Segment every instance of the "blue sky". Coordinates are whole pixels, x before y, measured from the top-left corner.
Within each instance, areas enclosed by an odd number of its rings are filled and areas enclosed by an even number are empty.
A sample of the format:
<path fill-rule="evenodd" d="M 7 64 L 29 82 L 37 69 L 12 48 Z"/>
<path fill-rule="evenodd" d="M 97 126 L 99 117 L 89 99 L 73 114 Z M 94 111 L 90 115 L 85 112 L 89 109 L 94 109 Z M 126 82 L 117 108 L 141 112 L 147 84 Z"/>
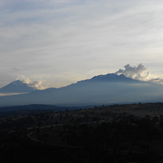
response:
<path fill-rule="evenodd" d="M 0 62 L 1 66 L 0 73 L 0 88 L 12 81 L 19 79 L 27 80 L 31 82 L 38 80 L 46 87 L 58 87 L 74 83 L 80 80 L 90 78 L 95 75 L 115 72 L 127 65 L 136 66 L 141 63 L 149 70 L 152 78 L 158 77 L 163 78 L 163 9 L 163 1 L 159 0 L 116 0 L 114 1 L 108 0 L 36 0 L 0 0 L 0 52 L 1 58 Z"/>

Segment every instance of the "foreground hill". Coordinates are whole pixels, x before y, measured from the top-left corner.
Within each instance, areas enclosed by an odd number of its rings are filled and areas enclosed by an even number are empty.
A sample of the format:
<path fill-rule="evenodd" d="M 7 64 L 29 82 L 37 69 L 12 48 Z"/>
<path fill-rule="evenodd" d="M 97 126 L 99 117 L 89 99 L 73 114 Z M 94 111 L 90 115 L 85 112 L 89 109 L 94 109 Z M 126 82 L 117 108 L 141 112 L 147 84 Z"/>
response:
<path fill-rule="evenodd" d="M 117 105 L 103 106 L 86 109 L 70 110 L 72 111 L 67 110 L 62 112 L 55 111 L 41 112 L 38 111 L 37 114 L 30 114 L 31 112 L 18 111 L 19 114 L 13 114 L 10 116 L 0 118 L 0 154 L 1 162 L 32 163 L 41 162 L 52 163 L 50 162 L 69 163 L 92 163 L 99 162 L 104 163 L 108 162 L 113 163 L 158 163 L 162 163 L 163 161 L 163 103 L 148 103 L 144 104 L 141 103 L 137 104 L 129 104 Z"/>
<path fill-rule="evenodd" d="M 4 97 L 0 97 L 0 106 L 23 105 L 27 105 L 32 103 L 35 104 L 47 104 L 67 106 L 79 106 L 98 105 L 116 103 L 121 103 L 144 102 L 163 102 L 163 86 L 153 84 L 146 82 L 135 80 L 128 78 L 123 75 L 111 74 L 107 74 L 105 75 L 101 75 L 93 77 L 93 78 L 77 82 L 77 83 L 69 85 L 65 87 L 57 88 L 50 88 L 43 90 L 36 90 L 31 92 L 27 94 L 10 96 Z"/>

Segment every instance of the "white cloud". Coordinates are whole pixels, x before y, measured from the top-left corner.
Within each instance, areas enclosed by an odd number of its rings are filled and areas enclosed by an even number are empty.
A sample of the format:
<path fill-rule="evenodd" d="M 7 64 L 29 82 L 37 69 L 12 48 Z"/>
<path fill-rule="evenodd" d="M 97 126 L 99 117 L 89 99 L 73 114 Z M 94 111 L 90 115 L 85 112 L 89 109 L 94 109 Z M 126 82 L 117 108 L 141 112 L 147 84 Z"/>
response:
<path fill-rule="evenodd" d="M 123 67 L 126 69 L 122 70 L 124 69 L 120 69 L 115 73 L 119 74 L 123 74 L 127 77 L 134 79 L 141 80 L 146 80 L 147 78 L 148 76 L 149 78 L 149 71 L 147 71 L 147 67 L 146 69 L 142 64 L 139 64 L 136 68 L 135 66 L 133 67 L 129 65 L 131 64 L 128 64 Z"/>
<path fill-rule="evenodd" d="M 42 85 L 43 83 L 43 81 L 39 80 L 41 81 L 32 81 L 28 78 L 22 75 L 19 75 L 17 78 L 17 80 L 21 80 L 22 82 L 27 84 L 31 87 L 35 88 L 36 89 L 40 89 L 41 90 L 47 88 Z"/>
<path fill-rule="evenodd" d="M 130 66 L 130 64 L 128 64 L 123 67 L 126 69 L 120 69 L 115 73 L 120 74 L 126 75 L 125 76 L 133 79 L 145 81 L 155 84 L 163 85 L 163 79 L 159 77 L 151 77 L 153 76 L 143 64 L 139 64 L 136 68 L 136 66 L 131 67 L 133 66 Z"/>

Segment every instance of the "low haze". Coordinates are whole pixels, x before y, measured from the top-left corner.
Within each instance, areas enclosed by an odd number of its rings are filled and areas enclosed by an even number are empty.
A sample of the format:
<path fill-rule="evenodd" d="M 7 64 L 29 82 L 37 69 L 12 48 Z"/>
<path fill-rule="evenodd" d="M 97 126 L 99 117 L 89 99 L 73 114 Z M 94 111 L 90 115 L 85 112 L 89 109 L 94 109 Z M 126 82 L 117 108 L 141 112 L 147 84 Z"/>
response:
<path fill-rule="evenodd" d="M 0 88 L 11 82 L 20 79 L 31 86 L 39 89 L 43 89 L 49 87 L 59 87 L 68 85 L 84 79 L 87 79 L 99 74 L 116 73 L 121 73 L 127 76 L 135 79 L 146 80 L 157 83 L 162 84 L 163 72 L 163 57 L 162 53 L 163 49 L 163 36 L 162 32 L 163 24 L 162 18 L 163 18 L 162 10 L 163 6 L 163 1 L 159 0 L 148 0 L 140 1 L 118 0 L 114 1 L 96 0 L 92 1 L 88 0 L 34 0 L 36 1 L 28 0 L 0 0 L 0 52 L 1 58 L 0 62 L 1 66 L 0 75 L 1 77 Z M 134 74 L 129 73 L 128 69 L 136 71 Z M 139 66 L 144 71 L 137 71 Z"/>

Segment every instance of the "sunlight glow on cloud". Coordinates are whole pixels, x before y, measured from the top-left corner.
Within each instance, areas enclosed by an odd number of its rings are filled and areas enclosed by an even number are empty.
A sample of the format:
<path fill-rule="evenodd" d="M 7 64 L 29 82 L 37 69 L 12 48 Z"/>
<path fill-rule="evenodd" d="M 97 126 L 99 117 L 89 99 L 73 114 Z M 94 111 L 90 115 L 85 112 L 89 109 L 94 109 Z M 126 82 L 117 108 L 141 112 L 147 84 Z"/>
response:
<path fill-rule="evenodd" d="M 27 84 L 31 87 L 42 90 L 46 88 L 47 87 L 45 87 L 41 84 L 43 84 L 43 81 L 39 80 L 40 81 L 32 81 L 28 78 L 22 75 L 19 75 L 17 78 L 17 80 L 21 80 L 22 82 Z"/>
<path fill-rule="evenodd" d="M 151 83 L 158 84 L 159 84 L 163 85 L 163 79 L 162 79 L 158 77 L 154 77 L 156 78 L 151 77 L 150 73 L 146 67 L 142 64 L 140 64 L 136 67 L 137 66 L 130 66 L 130 64 L 128 64 L 123 67 L 126 69 L 120 69 L 115 73 L 120 74 L 122 74 L 126 76 L 127 77 L 138 80 L 147 81 Z"/>
<path fill-rule="evenodd" d="M 142 64 L 139 64 L 136 68 L 135 66 L 133 67 L 129 65 L 131 64 L 128 64 L 123 67 L 126 69 L 122 70 L 124 69 L 120 69 L 115 73 L 119 74 L 123 74 L 127 77 L 134 79 L 141 80 L 146 80 L 147 78 L 148 76 L 149 78 L 149 71 L 147 71 L 147 67 L 146 69 Z"/>

